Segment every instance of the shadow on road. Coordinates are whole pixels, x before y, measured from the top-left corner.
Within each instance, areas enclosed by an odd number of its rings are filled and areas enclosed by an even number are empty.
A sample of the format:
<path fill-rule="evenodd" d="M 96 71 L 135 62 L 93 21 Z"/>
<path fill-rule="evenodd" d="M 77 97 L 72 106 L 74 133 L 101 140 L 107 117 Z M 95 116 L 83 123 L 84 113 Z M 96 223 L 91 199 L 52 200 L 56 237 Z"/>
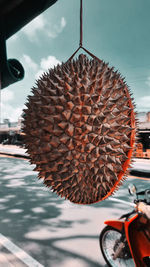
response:
<path fill-rule="evenodd" d="M 65 219 L 66 217 L 63 218 L 63 212 L 70 204 L 57 196 L 44 187 L 37 179 L 35 173 L 31 172 L 31 167 L 28 162 L 23 161 L 19 159 L 0 158 L 1 163 L 0 194 L 0 232 L 40 262 L 45 266 L 64 266 L 60 264 L 67 259 L 76 258 L 82 262 L 86 263 L 86 266 L 101 266 L 89 258 L 72 251 L 66 248 L 61 248 L 57 245 L 59 241 L 64 243 L 69 240 L 73 243 L 75 239 L 89 240 L 92 239 L 97 240 L 97 235 L 76 235 L 73 230 L 76 224 L 81 225 L 87 224 L 88 220 L 80 218 Z M 72 233 L 71 235 L 66 229 L 70 229 Z M 76 206 L 71 204 L 71 210 L 72 208 Z M 60 237 L 59 238 L 59 234 L 64 236 Z"/>
<path fill-rule="evenodd" d="M 108 200 L 91 205 L 76 205 L 58 197 L 38 181 L 36 177 L 36 173 L 32 171 L 33 167 L 30 166 L 28 162 L 19 159 L 7 158 L 0 158 L 0 166 L 1 171 L 0 186 L 0 232 L 24 250 L 34 258 L 45 266 L 50 267 L 60 266 L 61 267 L 91 267 L 106 266 L 99 249 L 99 234 L 104 226 L 104 220 L 118 217 L 123 213 L 131 209 L 131 208 L 122 204 L 113 202 Z M 133 199 L 128 194 L 127 187 L 130 182 L 135 183 L 140 190 L 148 187 L 148 182 L 135 179 L 131 180 L 128 179 L 114 196 L 124 200 L 130 201 Z"/>

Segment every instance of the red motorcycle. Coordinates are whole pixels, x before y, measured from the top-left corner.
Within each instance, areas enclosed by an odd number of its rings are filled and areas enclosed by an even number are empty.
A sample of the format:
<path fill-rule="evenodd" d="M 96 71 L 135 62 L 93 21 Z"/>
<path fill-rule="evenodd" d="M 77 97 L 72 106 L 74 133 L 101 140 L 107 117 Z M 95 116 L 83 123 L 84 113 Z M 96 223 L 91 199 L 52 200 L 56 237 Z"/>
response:
<path fill-rule="evenodd" d="M 106 227 L 102 231 L 99 238 L 101 251 L 105 260 L 110 267 L 115 267 L 126 266 L 130 267 L 134 266 L 139 267 L 150 267 L 150 220 L 146 217 L 140 212 L 139 212 L 137 208 L 139 202 L 143 202 L 150 206 L 150 190 L 140 191 L 142 192 L 137 192 L 135 185 L 129 185 L 129 191 L 131 195 L 136 194 L 136 199 L 134 200 L 134 204 L 128 203 L 133 206 L 134 206 L 134 210 L 129 213 L 123 215 L 117 220 L 111 220 L 105 221 Z M 111 200 L 115 200 L 112 197 Z M 119 202 L 124 202 L 123 200 Z"/>

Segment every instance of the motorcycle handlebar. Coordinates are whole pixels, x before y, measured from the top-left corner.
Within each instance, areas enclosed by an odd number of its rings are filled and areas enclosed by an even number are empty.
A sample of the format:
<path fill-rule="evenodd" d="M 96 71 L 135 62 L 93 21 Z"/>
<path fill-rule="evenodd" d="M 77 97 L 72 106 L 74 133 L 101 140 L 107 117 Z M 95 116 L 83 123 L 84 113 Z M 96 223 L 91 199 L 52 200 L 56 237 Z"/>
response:
<path fill-rule="evenodd" d="M 126 218 L 126 219 L 130 216 L 136 212 L 135 209 L 134 210 L 128 213 L 122 215 L 119 219 L 121 219 Z"/>
<path fill-rule="evenodd" d="M 145 195 L 145 189 L 144 191 L 138 192 L 135 194 L 140 195 Z"/>

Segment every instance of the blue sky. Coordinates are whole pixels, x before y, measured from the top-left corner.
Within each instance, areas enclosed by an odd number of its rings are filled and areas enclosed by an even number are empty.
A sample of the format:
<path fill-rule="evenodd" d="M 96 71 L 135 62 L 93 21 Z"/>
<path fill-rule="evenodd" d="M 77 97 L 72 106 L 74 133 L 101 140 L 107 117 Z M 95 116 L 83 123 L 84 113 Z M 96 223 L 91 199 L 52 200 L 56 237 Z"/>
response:
<path fill-rule="evenodd" d="M 84 11 L 83 18 L 84 29 L 83 42 L 84 47 L 88 49 L 98 57 L 118 69 L 124 77 L 134 96 L 138 111 L 150 111 L 150 19 L 149 13 L 150 9 L 150 0 L 144 0 L 83 0 Z M 25 77 L 22 81 L 12 85 L 2 91 L 1 110 L 1 122 L 4 118 L 8 118 L 12 121 L 16 121 L 21 114 L 26 99 L 40 74 L 58 63 L 65 62 L 78 47 L 79 41 L 79 16 L 80 0 L 58 0 L 56 4 L 51 7 L 41 15 L 34 20 L 7 41 L 7 48 L 8 58 L 17 58 L 23 64 L 26 73 Z"/>

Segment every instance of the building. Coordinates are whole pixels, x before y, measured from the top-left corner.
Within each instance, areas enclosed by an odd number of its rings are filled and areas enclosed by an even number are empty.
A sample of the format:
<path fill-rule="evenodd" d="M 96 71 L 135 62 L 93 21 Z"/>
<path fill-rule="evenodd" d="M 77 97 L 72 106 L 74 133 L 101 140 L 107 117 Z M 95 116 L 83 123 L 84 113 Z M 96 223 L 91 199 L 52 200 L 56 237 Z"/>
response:
<path fill-rule="evenodd" d="M 23 139 L 22 135 L 23 135 L 21 128 L 21 121 L 19 118 L 18 122 L 11 122 L 7 119 L 5 119 L 3 123 L 0 124 L 0 143 L 4 144 L 8 144 L 21 145 L 23 144 Z"/>
<path fill-rule="evenodd" d="M 135 154 L 136 157 L 150 158 L 150 112 L 144 113 L 146 112 L 142 112 L 138 114 L 139 123 L 138 128 L 138 143 L 136 147 Z"/>

